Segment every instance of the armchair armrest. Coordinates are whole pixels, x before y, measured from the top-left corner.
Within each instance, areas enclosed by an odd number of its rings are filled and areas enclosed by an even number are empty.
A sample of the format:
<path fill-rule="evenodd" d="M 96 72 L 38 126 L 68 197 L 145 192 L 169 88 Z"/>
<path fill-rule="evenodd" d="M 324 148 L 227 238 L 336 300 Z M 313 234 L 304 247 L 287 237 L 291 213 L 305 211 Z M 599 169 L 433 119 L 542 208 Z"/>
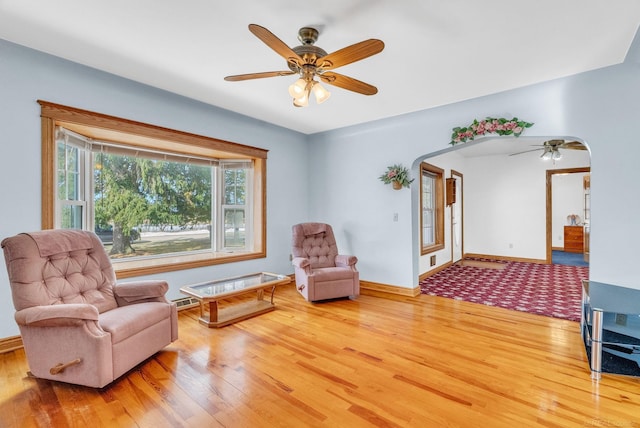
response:
<path fill-rule="evenodd" d="M 335 262 L 336 266 L 345 267 L 351 266 L 355 266 L 358 260 L 356 256 L 348 255 L 337 255 L 335 259 Z"/>
<path fill-rule="evenodd" d="M 292 261 L 293 266 L 304 269 L 310 266 L 310 262 L 307 258 L 299 257 L 294 257 Z"/>
<path fill-rule="evenodd" d="M 301 257 L 295 257 L 292 261 L 293 266 L 297 269 L 300 269 L 304 271 L 306 276 L 307 275 L 312 275 L 312 272 L 310 262 L 307 258 Z"/>
<path fill-rule="evenodd" d="M 97 321 L 99 313 L 96 307 L 92 305 L 83 303 L 77 304 L 64 304 L 41 306 L 37 306 L 26 308 L 15 313 L 15 319 L 18 325 L 43 327 L 60 326 L 75 326 L 84 324 L 87 321 Z"/>
<path fill-rule="evenodd" d="M 130 303 L 134 303 L 142 301 L 166 301 L 164 296 L 168 290 L 168 282 L 161 280 L 145 280 L 141 281 L 136 281 L 117 283 L 114 288 L 114 294 L 120 303 L 122 300 L 124 304 Z"/>

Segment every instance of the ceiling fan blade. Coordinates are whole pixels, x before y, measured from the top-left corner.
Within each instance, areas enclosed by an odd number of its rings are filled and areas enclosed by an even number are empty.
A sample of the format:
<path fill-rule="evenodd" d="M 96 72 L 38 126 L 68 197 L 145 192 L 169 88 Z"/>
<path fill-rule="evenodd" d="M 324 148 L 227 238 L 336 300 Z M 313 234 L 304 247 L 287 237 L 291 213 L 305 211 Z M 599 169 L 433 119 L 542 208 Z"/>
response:
<path fill-rule="evenodd" d="M 261 26 L 254 24 L 250 24 L 249 29 L 251 32 L 268 46 L 290 63 L 296 64 L 300 68 L 304 63 L 303 59 L 287 45 L 267 29 Z"/>
<path fill-rule="evenodd" d="M 286 71 L 277 71 L 254 73 L 244 74 L 238 75 L 226 76 L 223 80 L 230 81 L 241 81 L 253 79 L 265 78 L 272 77 L 285 76 L 295 74 L 294 72 L 288 70 Z"/>
<path fill-rule="evenodd" d="M 377 88 L 369 84 L 341 74 L 331 72 L 327 72 L 317 76 L 325 83 L 365 95 L 373 95 L 378 92 Z"/>
<path fill-rule="evenodd" d="M 320 64 L 316 64 L 320 69 L 329 70 L 355 62 L 376 54 L 380 52 L 384 49 L 384 44 L 381 40 L 375 39 L 369 39 L 364 41 L 351 45 L 329 54 L 323 57 L 319 60 Z"/>
<path fill-rule="evenodd" d="M 522 154 L 530 152 L 539 151 L 543 149 L 531 149 L 533 150 L 529 150 L 515 153 L 509 154 L 509 156 L 513 156 Z"/>
<path fill-rule="evenodd" d="M 569 141 L 571 142 L 566 142 L 560 145 L 559 147 L 564 149 L 583 150 L 587 150 L 586 146 L 577 141 Z"/>

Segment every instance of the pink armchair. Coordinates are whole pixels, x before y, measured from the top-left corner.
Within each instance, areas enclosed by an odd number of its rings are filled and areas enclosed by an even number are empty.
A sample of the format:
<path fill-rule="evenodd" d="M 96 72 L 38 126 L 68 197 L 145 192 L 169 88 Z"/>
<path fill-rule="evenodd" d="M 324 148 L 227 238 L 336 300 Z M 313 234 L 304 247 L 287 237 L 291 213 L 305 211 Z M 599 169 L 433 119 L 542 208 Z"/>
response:
<path fill-rule="evenodd" d="M 165 295 L 169 285 L 164 281 L 152 280 L 116 284 L 116 278 L 110 261 L 100 240 L 94 233 L 76 230 L 45 230 L 6 238 L 2 242 L 15 310 L 15 319 L 19 327 L 30 370 L 35 377 L 100 388 L 110 383 L 178 338 L 176 304 L 166 300 Z"/>
<path fill-rule="evenodd" d="M 305 299 L 311 302 L 342 297 L 355 297 L 359 295 L 359 273 L 356 268 L 357 257 L 348 255 L 339 255 L 334 235 L 330 225 L 323 223 L 301 223 L 293 226 L 292 252 L 293 258 L 292 263 L 295 269 L 296 287 Z"/>

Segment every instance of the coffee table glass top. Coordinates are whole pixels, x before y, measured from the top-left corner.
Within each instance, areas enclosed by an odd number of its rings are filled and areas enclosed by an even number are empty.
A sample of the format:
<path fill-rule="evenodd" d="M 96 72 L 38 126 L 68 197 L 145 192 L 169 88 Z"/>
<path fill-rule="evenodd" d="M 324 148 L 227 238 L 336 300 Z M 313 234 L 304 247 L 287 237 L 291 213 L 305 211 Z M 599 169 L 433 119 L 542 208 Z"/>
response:
<path fill-rule="evenodd" d="M 272 285 L 276 285 L 284 280 L 289 281 L 289 276 L 264 272 L 253 274 L 224 279 L 210 281 L 181 288 L 182 291 L 200 298 L 215 297 L 226 295 L 233 295 L 244 290 L 248 290 Z"/>

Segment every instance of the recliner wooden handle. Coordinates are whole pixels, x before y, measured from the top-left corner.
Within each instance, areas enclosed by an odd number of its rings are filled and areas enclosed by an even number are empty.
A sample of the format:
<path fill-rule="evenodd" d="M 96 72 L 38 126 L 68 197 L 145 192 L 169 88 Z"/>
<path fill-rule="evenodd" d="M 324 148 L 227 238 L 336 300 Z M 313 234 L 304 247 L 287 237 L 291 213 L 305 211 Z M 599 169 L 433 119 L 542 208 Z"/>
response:
<path fill-rule="evenodd" d="M 50 369 L 50 373 L 51 375 L 55 375 L 61 373 L 67 368 L 74 365 L 79 364 L 82 360 L 79 358 L 76 359 L 71 361 L 64 364 L 60 363 Z"/>

